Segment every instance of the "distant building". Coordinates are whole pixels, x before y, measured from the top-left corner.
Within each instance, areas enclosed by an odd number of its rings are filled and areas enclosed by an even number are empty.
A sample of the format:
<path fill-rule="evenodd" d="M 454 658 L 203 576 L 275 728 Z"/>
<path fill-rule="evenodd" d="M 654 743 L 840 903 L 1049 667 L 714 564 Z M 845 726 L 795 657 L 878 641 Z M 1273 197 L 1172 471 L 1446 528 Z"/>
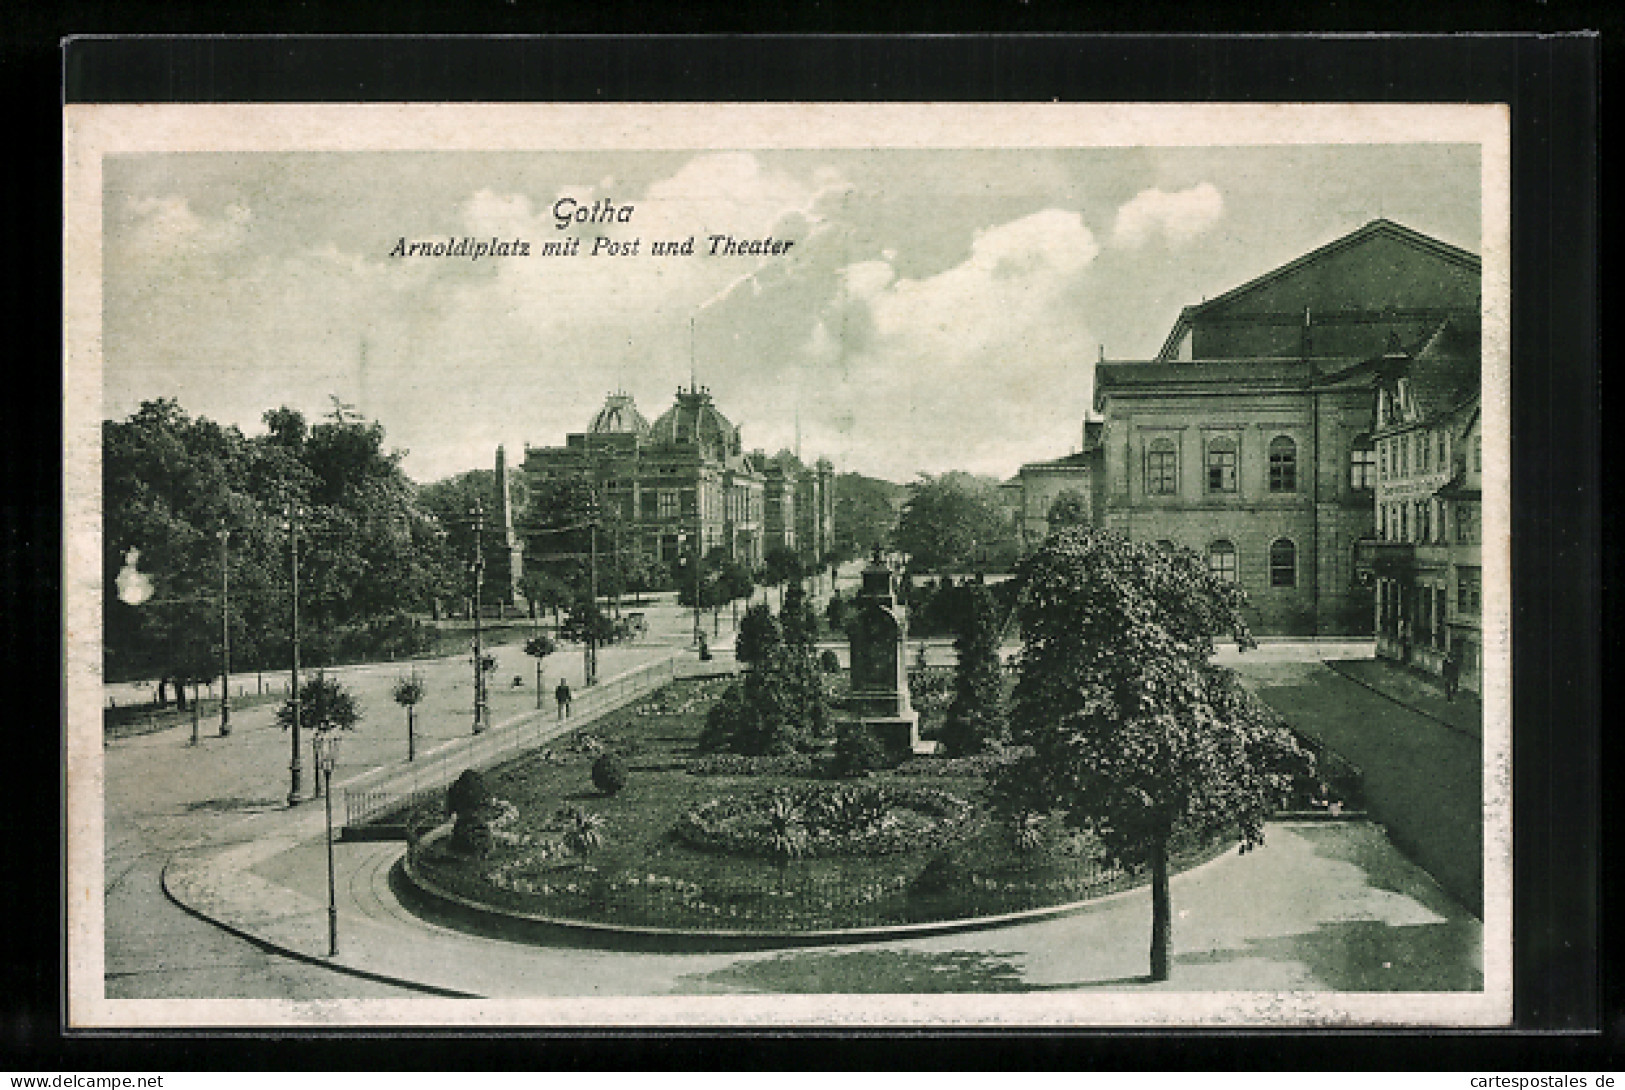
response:
<path fill-rule="evenodd" d="M 1085 420 L 1082 449 L 1060 458 L 1023 464 L 1015 476 L 1000 486 L 1000 503 L 1012 520 L 1022 552 L 1027 553 L 1038 547 L 1051 530 L 1049 518 L 1052 507 L 1064 493 L 1073 493 L 1082 501 L 1084 525 L 1100 525 L 1101 506 L 1096 492 L 1101 482 L 1103 421 Z"/>
<path fill-rule="evenodd" d="M 1450 320 L 1410 351 L 1396 350 L 1383 356 L 1374 405 L 1372 436 L 1377 451 L 1376 530 L 1361 559 L 1361 570 L 1375 581 L 1377 653 L 1441 674 L 1446 654 L 1455 650 L 1462 686 L 1479 692 L 1482 673 L 1481 467 L 1480 333 L 1476 321 Z"/>
<path fill-rule="evenodd" d="M 832 506 L 819 484 L 833 475 L 827 462 L 819 461 L 822 469 L 806 470 L 787 453 L 773 460 L 743 448 L 740 430 L 717 409 L 706 387 L 678 389 L 673 405 L 651 424 L 638 410 L 630 394 L 611 393 L 585 432 L 568 434 L 562 447 L 526 447 L 523 473 L 528 495 L 540 495 L 550 481 L 577 480 L 591 483 L 608 522 L 629 538 L 616 544 L 620 548 L 637 548 L 649 559 L 669 565 L 698 538 L 706 554 L 718 549 L 753 569 L 760 567 L 767 550 L 778 544 L 802 550 L 802 495 L 811 519 L 808 542 L 832 531 Z M 527 555 L 541 557 L 554 550 L 543 527 L 522 515 L 516 519 Z"/>
<path fill-rule="evenodd" d="M 790 451 L 782 450 L 777 454 L 767 458 L 757 451 L 752 458 L 763 467 L 765 483 L 764 520 L 766 549 L 783 548 L 794 553 L 809 570 L 819 565 L 834 551 L 834 474 L 832 464 L 822 457 L 809 467 Z"/>
<path fill-rule="evenodd" d="M 1448 320 L 1476 323 L 1479 310 L 1480 258 L 1384 219 L 1201 304 L 1184 308 L 1155 360 L 1101 363 L 1096 367 L 1095 408 L 1103 414 L 1103 524 L 1133 538 L 1190 548 L 1204 557 L 1211 570 L 1248 591 L 1253 628 L 1262 635 L 1369 634 L 1375 615 L 1374 587 L 1355 569 L 1356 554 L 1374 531 L 1377 475 L 1372 409 L 1385 354 L 1396 345 L 1420 344 Z"/>

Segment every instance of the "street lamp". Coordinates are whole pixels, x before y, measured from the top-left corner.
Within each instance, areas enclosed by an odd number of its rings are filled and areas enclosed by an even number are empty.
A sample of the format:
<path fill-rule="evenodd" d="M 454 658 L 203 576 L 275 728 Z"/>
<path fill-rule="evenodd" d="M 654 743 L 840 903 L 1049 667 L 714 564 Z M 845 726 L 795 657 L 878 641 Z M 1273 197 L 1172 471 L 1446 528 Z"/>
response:
<path fill-rule="evenodd" d="M 328 875 L 328 891 L 329 957 L 335 957 L 339 954 L 338 941 L 335 869 L 334 860 L 332 817 L 332 787 L 331 780 L 341 739 L 335 729 L 316 731 L 312 743 L 319 774 L 325 779 L 326 842 Z"/>
<path fill-rule="evenodd" d="M 221 547 L 222 659 L 222 692 L 220 704 L 220 722 L 219 733 L 222 738 L 231 733 L 229 687 L 230 671 L 229 577 L 228 564 L 228 544 L 230 531 L 223 526 L 217 533 Z"/>
<path fill-rule="evenodd" d="M 291 733 L 291 757 L 290 764 L 291 784 L 288 799 L 289 806 L 295 806 L 301 801 L 302 787 L 302 762 L 300 752 L 301 709 L 300 698 L 300 665 L 298 571 L 298 554 L 299 520 L 303 512 L 297 504 L 290 502 L 285 509 L 285 525 L 290 535 L 291 575 L 291 614 L 292 664 L 290 701 L 292 710 Z"/>

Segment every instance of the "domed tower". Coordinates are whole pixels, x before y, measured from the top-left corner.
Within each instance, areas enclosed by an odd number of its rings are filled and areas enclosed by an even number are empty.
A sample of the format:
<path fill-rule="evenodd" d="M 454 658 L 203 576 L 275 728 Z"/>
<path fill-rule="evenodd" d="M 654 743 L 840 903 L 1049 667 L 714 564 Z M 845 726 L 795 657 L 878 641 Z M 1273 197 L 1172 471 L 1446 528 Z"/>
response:
<path fill-rule="evenodd" d="M 679 446 L 697 444 L 719 460 L 742 455 L 742 444 L 739 430 L 716 408 L 707 387 L 692 387 L 686 390 L 678 389 L 676 403 L 654 422 L 650 429 L 650 440 L 655 443 Z"/>
<path fill-rule="evenodd" d="M 588 435 L 630 434 L 645 440 L 650 434 L 650 424 L 637 408 L 632 397 L 623 391 L 618 391 L 607 396 L 605 403 L 594 416 L 588 428 Z"/>

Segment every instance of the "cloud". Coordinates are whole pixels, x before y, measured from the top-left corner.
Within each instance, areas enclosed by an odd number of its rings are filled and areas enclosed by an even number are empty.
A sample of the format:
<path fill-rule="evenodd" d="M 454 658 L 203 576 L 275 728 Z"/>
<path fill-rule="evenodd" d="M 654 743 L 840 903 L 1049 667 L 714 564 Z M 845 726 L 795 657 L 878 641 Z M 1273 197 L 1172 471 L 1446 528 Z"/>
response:
<path fill-rule="evenodd" d="M 171 195 L 126 199 L 124 211 L 128 220 L 122 238 L 124 244 L 121 256 L 134 260 L 161 260 L 169 258 L 207 256 L 233 249 L 242 243 L 253 217 L 247 206 L 237 203 L 226 206 L 218 216 L 205 216 L 195 212 L 186 197 Z"/>
<path fill-rule="evenodd" d="M 1159 232 L 1171 242 L 1180 243 L 1188 241 L 1210 228 L 1223 213 L 1223 195 L 1210 183 L 1204 182 L 1184 190 L 1169 192 L 1156 188 L 1141 191 L 1118 209 L 1112 239 L 1115 245 L 1138 248 Z"/>
<path fill-rule="evenodd" d="M 1081 278 L 1100 250 L 1078 211 L 1050 208 L 977 232 L 965 260 L 932 276 L 899 279 L 889 261 L 871 258 L 840 269 L 839 290 L 802 347 L 817 395 L 802 421 L 807 438 L 828 443 L 863 470 L 905 480 L 921 470 L 965 469 L 1003 473 L 1022 460 L 1064 454 L 1075 440 L 1077 422 L 1089 398 L 1089 333 L 1080 314 Z"/>

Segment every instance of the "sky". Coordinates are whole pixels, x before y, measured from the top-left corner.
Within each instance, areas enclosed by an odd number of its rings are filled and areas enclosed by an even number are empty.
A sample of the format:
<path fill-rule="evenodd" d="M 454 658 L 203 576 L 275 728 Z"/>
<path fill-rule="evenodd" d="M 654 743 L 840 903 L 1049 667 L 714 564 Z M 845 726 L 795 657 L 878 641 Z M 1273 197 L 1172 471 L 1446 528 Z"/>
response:
<path fill-rule="evenodd" d="M 318 419 L 339 399 L 383 425 L 409 476 L 423 483 L 492 464 L 499 443 L 514 463 L 526 446 L 554 446 L 585 426 L 611 390 L 625 390 L 652 421 L 694 376 L 741 431 L 746 449 L 795 448 L 849 470 L 902 482 L 951 469 L 1007 477 L 1024 462 L 1066 455 L 1079 445 L 1097 358 L 1136 360 L 1154 355 L 1183 307 L 1221 293 L 1381 216 L 1475 253 L 1480 252 L 1480 159 L 1476 145 L 1370 145 L 1076 149 L 525 152 L 385 152 L 146 154 L 108 158 L 103 173 L 103 417 L 124 418 L 149 399 L 176 398 L 186 412 L 263 433 L 263 412 L 286 404 Z M 527 241 L 530 257 L 391 257 L 399 241 Z M 553 210 L 561 199 L 633 208 L 626 222 L 559 224 Z M 781 254 L 711 256 L 708 235 L 794 242 Z M 639 247 L 634 256 L 588 256 L 598 236 Z M 694 237 L 694 255 L 653 256 L 652 244 Z M 542 244 L 582 236 L 578 256 L 541 256 Z"/>

